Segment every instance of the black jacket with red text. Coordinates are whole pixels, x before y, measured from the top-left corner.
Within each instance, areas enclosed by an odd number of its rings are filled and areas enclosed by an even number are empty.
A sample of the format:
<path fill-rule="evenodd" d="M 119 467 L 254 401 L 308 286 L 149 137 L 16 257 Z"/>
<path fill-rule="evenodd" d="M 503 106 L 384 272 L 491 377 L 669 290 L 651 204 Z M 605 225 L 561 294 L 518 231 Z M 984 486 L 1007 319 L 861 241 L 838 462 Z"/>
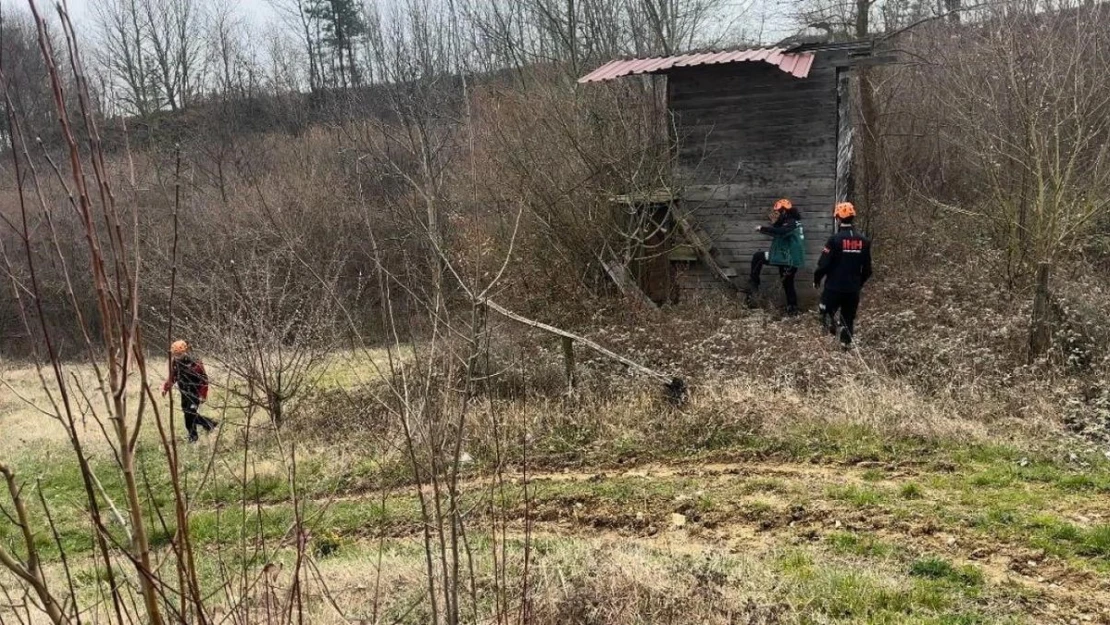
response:
<path fill-rule="evenodd" d="M 814 282 L 819 285 L 825 279 L 825 290 L 841 293 L 858 293 L 872 274 L 871 242 L 864 234 L 849 226 L 842 226 L 840 230 L 827 241 L 814 274 Z"/>

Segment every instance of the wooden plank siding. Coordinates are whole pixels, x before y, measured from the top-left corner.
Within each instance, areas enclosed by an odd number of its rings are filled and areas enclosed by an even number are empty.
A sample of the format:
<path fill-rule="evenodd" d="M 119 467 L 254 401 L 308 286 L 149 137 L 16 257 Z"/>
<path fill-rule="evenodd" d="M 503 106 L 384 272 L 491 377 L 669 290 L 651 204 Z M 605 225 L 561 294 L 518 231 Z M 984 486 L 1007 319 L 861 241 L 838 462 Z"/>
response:
<path fill-rule="evenodd" d="M 748 63 L 687 68 L 668 73 L 668 102 L 678 143 L 676 177 L 683 190 L 683 210 L 712 241 L 722 262 L 738 271 L 741 284 L 745 283 L 753 253 L 768 249 L 770 238 L 753 231 L 756 226 L 766 224 L 775 199 L 788 197 L 802 213 L 807 247 L 806 267 L 798 279 L 799 292 L 812 291 L 810 278 L 823 245 L 832 232 L 831 210 L 837 198 L 838 138 L 844 138 L 839 116 L 837 53 L 819 52 L 809 76 L 800 80 L 764 63 Z M 773 267 L 765 277 L 766 284 L 772 284 Z"/>
<path fill-rule="evenodd" d="M 838 81 L 838 101 L 839 113 L 836 202 L 847 201 L 852 195 L 852 168 L 855 145 L 852 101 L 851 94 L 851 83 L 847 72 L 841 72 Z"/>

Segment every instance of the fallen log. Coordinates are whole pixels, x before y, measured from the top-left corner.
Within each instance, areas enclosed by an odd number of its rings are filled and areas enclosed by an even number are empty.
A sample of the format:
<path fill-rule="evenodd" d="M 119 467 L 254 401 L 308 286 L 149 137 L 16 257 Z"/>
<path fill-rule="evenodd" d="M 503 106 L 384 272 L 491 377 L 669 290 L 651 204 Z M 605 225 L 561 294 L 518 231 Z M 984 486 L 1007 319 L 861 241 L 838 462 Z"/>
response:
<path fill-rule="evenodd" d="M 487 299 L 482 302 L 487 308 L 509 319 L 563 338 L 578 342 L 598 353 L 622 364 L 632 370 L 661 382 L 665 387 L 669 397 L 679 402 L 685 398 L 687 387 L 683 378 L 654 370 L 612 351 L 589 339 L 545 323 L 527 318 L 501 306 L 492 300 Z"/>

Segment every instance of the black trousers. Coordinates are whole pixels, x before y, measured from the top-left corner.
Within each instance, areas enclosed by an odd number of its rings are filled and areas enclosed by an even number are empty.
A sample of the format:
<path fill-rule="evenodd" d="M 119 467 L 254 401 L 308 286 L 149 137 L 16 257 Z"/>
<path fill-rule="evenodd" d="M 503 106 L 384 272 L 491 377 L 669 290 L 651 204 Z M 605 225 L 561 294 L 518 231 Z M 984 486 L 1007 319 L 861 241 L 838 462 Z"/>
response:
<path fill-rule="evenodd" d="M 837 317 L 838 311 L 843 322 L 843 326 L 839 328 L 839 339 L 845 345 L 851 344 L 854 334 L 854 323 L 860 301 L 860 296 L 859 292 L 853 293 L 836 292 L 825 289 L 821 295 L 820 309 L 823 323 L 830 333 L 836 335 L 838 330 Z"/>
<path fill-rule="evenodd" d="M 788 310 L 793 311 L 797 309 L 798 299 L 795 283 L 798 268 L 785 266 L 778 266 L 780 278 L 784 289 Z M 752 256 L 750 276 L 750 284 L 753 292 L 759 289 L 761 281 L 761 272 L 768 263 L 768 256 L 766 252 L 757 252 Z"/>
<path fill-rule="evenodd" d="M 189 441 L 196 441 L 198 438 L 198 426 L 203 428 L 209 432 L 214 429 L 216 422 L 198 414 L 200 403 L 199 397 L 191 393 L 181 392 L 181 405 L 185 420 L 185 425 L 188 433 Z"/>

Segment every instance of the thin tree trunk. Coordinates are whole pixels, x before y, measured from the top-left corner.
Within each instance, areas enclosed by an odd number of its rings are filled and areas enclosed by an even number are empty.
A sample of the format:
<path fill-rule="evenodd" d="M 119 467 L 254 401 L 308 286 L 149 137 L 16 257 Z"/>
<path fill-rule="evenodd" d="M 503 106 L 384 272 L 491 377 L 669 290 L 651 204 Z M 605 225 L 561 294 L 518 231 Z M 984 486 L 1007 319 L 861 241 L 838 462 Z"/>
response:
<path fill-rule="evenodd" d="M 1029 341 L 1029 352 L 1028 361 L 1030 365 L 1047 352 L 1050 346 L 1052 333 L 1051 312 L 1051 295 L 1049 287 L 1050 275 L 1050 263 L 1041 261 L 1038 266 L 1036 285 L 1034 298 Z"/>

